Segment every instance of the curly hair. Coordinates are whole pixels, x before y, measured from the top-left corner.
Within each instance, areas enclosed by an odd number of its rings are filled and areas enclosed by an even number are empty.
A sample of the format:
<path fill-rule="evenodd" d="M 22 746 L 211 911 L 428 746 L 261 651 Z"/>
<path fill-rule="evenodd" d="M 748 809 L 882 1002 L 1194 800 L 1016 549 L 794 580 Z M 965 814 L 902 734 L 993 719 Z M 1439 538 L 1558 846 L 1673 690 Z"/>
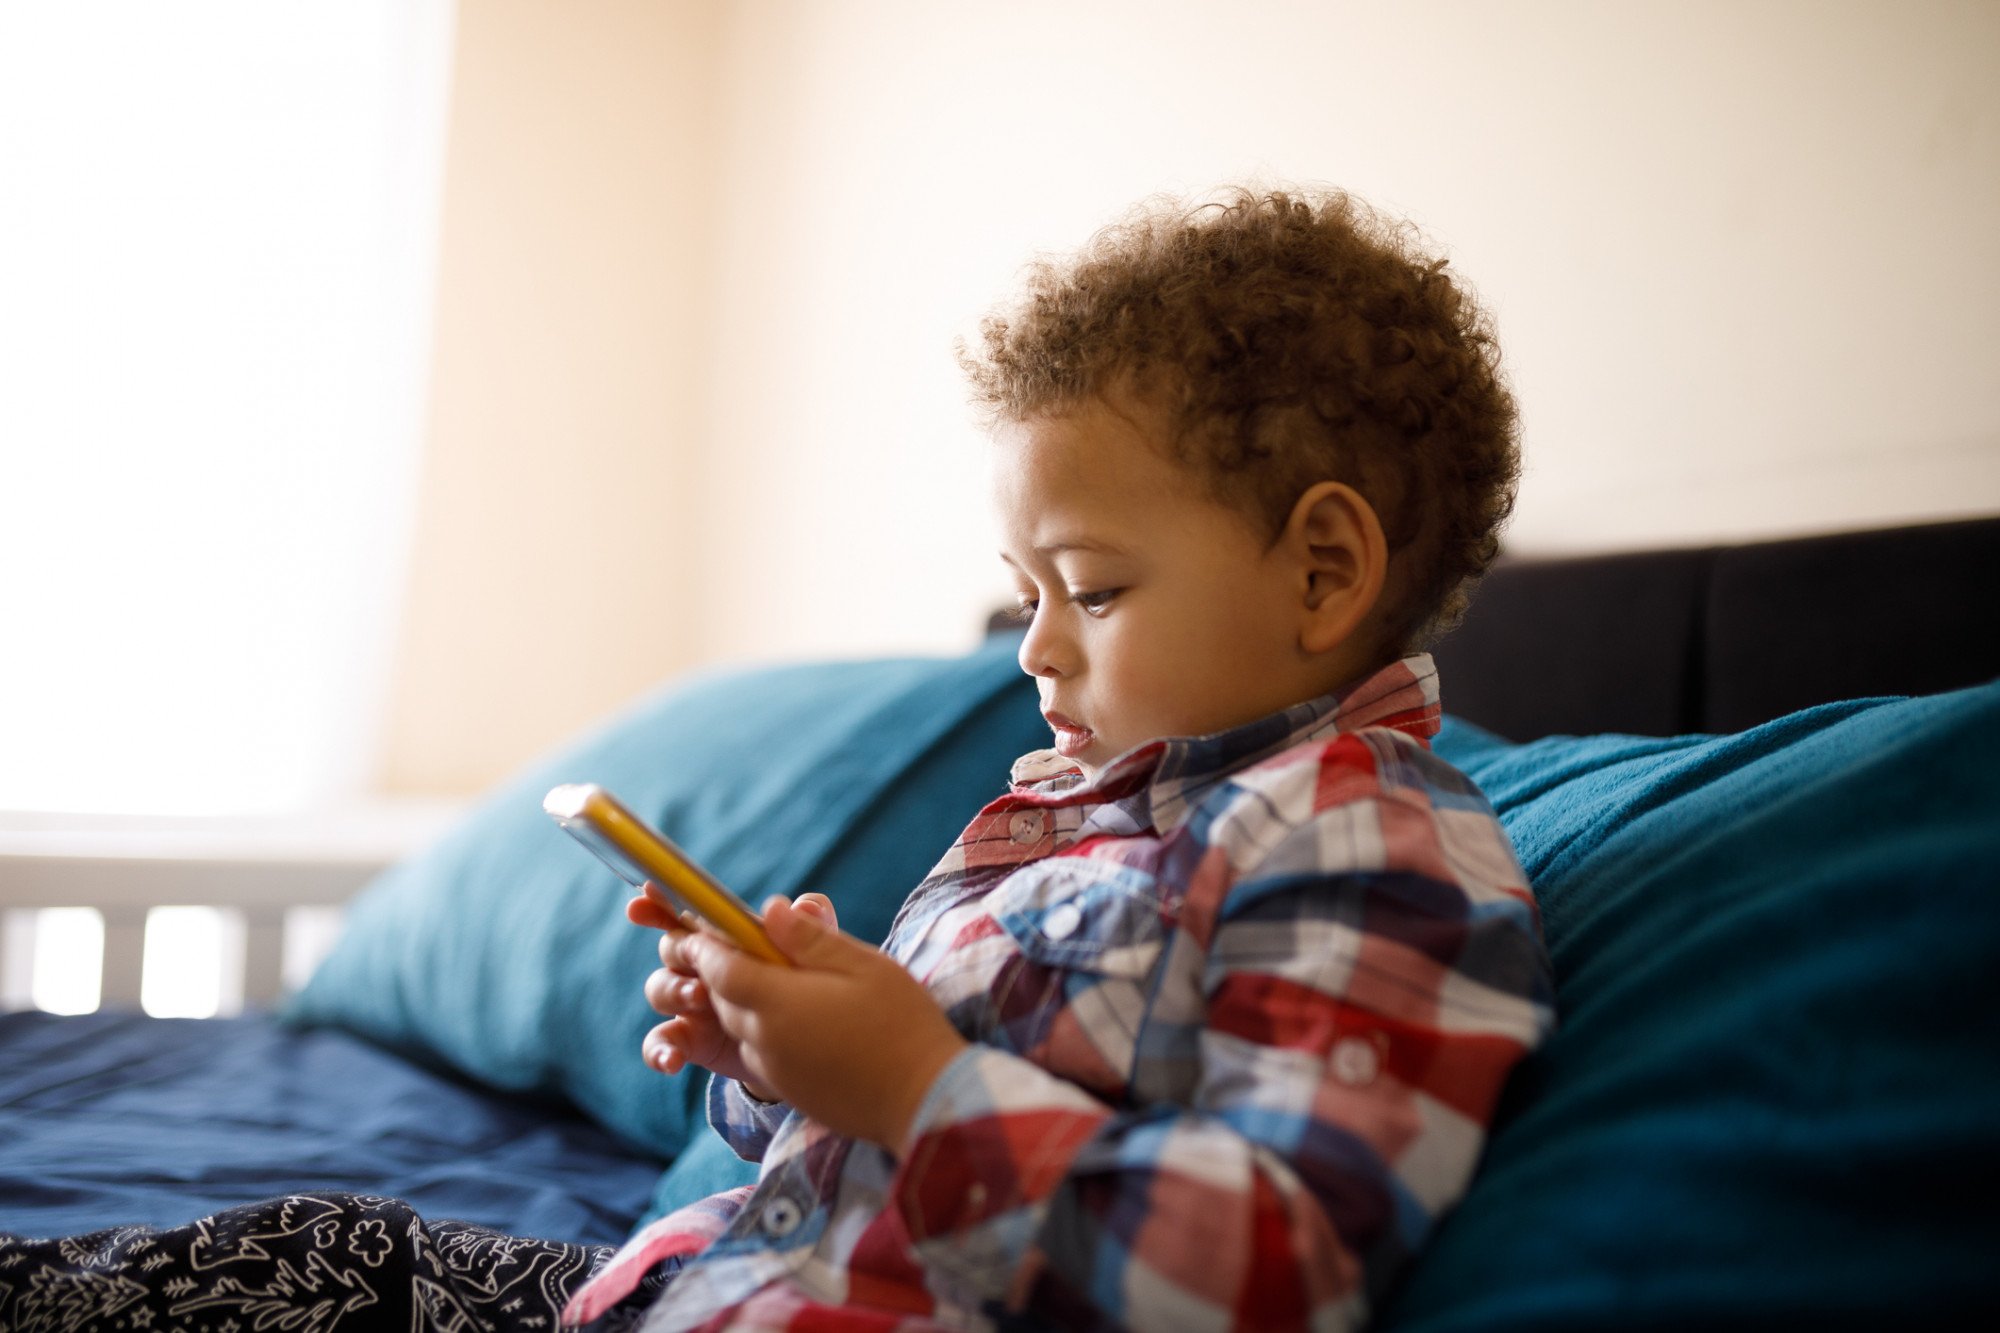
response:
<path fill-rule="evenodd" d="M 1493 560 L 1519 475 L 1518 425 L 1490 319 L 1406 223 L 1393 222 L 1344 192 L 1235 192 L 1207 205 L 1157 199 L 1098 235 L 1074 258 L 1035 262 L 1018 306 L 983 320 L 980 348 L 958 347 L 977 401 L 996 422 L 1063 414 L 1091 399 L 1128 395 L 1164 416 L 1175 455 L 1201 471 L 1212 493 L 1278 536 L 1303 491 L 1328 478 L 1353 486 L 1379 514 L 1391 550 L 1391 568 L 1378 623 L 1378 646 L 1396 653 L 1423 646 L 1457 622 L 1473 585 Z"/>

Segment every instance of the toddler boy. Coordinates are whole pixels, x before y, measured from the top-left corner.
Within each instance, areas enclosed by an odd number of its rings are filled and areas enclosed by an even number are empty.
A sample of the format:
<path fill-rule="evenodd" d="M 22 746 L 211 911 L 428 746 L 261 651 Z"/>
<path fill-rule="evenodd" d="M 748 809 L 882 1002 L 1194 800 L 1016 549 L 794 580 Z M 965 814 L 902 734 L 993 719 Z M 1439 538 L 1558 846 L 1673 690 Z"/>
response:
<path fill-rule="evenodd" d="M 1422 648 L 1462 608 L 1465 590 L 1491 559 L 1517 474 L 1514 413 L 1484 316 L 1412 238 L 1344 195 L 1242 194 L 1208 207 L 1155 206 L 1101 235 L 1074 261 L 1037 266 L 1019 307 L 990 319 L 964 361 L 992 421 L 1001 553 L 1019 590 L 1022 668 L 1036 678 L 1055 744 L 1016 763 L 1010 790 L 983 810 L 907 902 L 880 952 L 838 932 L 824 899 L 769 903 L 765 923 L 796 967 L 775 967 L 678 929 L 650 897 L 633 903 L 632 919 L 667 930 L 647 996 L 669 1018 L 647 1040 L 657 1067 L 709 1066 L 711 1120 L 741 1156 L 763 1163 L 758 1184 L 676 1213 L 634 1239 L 568 1309 L 572 1323 L 630 1311 L 641 1281 L 666 1283 L 644 1318 L 649 1327 L 995 1327 L 1014 1318 L 1061 1328 L 1326 1327 L 1361 1323 L 1465 1190 L 1507 1072 L 1551 1027 L 1553 987 L 1532 900 L 1502 831 L 1473 785 L 1427 749 L 1440 717 L 1436 675 Z"/>

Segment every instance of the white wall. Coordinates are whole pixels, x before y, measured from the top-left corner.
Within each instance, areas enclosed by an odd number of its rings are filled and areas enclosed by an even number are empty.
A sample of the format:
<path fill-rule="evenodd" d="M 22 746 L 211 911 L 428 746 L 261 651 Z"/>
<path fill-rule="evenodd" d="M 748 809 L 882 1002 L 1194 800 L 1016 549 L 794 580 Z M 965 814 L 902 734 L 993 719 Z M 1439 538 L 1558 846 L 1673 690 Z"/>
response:
<path fill-rule="evenodd" d="M 982 466 L 949 347 L 1037 247 L 1068 248 L 1139 196 L 1256 176 L 1334 182 L 1420 222 L 1496 310 L 1525 415 L 1528 470 L 1512 538 L 1518 549 L 1554 550 L 1754 536 L 2000 508 L 2000 5 L 1718 1 L 1706 3 L 1036 3 L 980 6 L 901 0 L 799 5 L 777 1 L 732 7 L 723 69 L 723 293 L 707 483 L 715 536 L 734 552 L 707 580 L 704 651 L 727 656 L 955 645 L 1001 592 L 978 498 Z"/>
<path fill-rule="evenodd" d="M 689 590 L 705 575 L 695 533 L 709 307 L 715 5 L 598 0 L 586 7 L 549 0 L 471 0 L 459 8 L 445 178 L 426 458 L 377 786 L 387 791 L 451 795 L 475 791 L 655 682 L 699 661 Z"/>
<path fill-rule="evenodd" d="M 626 128 L 587 173 L 473 172 L 457 147 L 448 187 L 432 496 L 471 484 L 502 514 L 551 483 L 531 451 L 502 445 L 518 402 L 542 405 L 533 427 L 595 476 L 663 477 L 678 520 L 619 548 L 648 574 L 650 626 L 597 609 L 549 623 L 520 589 L 518 556 L 496 562 L 477 547 L 506 533 L 419 536 L 418 584 L 491 604 L 446 635 L 417 615 L 401 713 L 402 785 L 468 787 L 649 679 L 713 661 L 962 648 L 1003 591 L 984 509 L 983 455 L 950 350 L 1038 249 L 1068 249 L 1141 196 L 1254 178 L 1338 183 L 1423 225 L 1496 311 L 1525 417 L 1528 470 L 1511 541 L 1538 551 L 1708 541 L 2000 511 L 2000 8 L 1992 3 L 1833 3 L 1826 0 L 1640 0 L 1634 3 L 1081 0 L 978 4 L 914 0 L 694 0 L 658 7 L 485 0 L 462 9 L 460 63 L 507 76 L 454 105 L 454 141 L 496 150 L 496 125 L 560 122 L 589 142 L 602 80 L 568 54 L 554 79 L 540 45 L 571 51 L 593 30 L 615 87 L 658 86 L 613 108 Z M 532 243 L 560 277 L 584 255 L 594 284 L 629 265 L 643 346 L 519 270 L 534 249 L 465 261 L 495 226 Z M 578 660 L 597 665 L 564 717 L 508 715 Z M 529 533 L 535 546 L 574 551 L 602 542 L 603 517 L 579 510 Z M 510 208 L 566 189 L 583 191 L 557 224 L 521 233 Z M 561 325 L 563 357 L 541 356 L 543 315 Z M 656 228 L 621 223 L 624 190 Z M 496 449 L 515 478 L 487 496 Z"/>

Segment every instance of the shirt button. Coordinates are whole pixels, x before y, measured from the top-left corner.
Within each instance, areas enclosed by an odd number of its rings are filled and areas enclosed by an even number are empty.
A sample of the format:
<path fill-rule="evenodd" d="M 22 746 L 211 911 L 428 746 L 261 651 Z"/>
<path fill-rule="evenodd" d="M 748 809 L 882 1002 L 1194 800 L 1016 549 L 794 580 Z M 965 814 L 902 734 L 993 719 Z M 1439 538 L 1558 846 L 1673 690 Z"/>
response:
<path fill-rule="evenodd" d="M 1016 812 L 1009 820 L 1009 836 L 1013 842 L 1023 845 L 1032 845 L 1042 838 L 1045 826 L 1044 817 L 1038 809 Z"/>
<path fill-rule="evenodd" d="M 1062 903 L 1053 909 L 1042 922 L 1042 929 L 1045 936 L 1053 940 L 1062 940 L 1074 933 L 1082 923 L 1082 913 L 1074 903 Z"/>
<path fill-rule="evenodd" d="M 1362 1086 L 1373 1082 L 1379 1072 L 1380 1056 L 1374 1043 L 1360 1037 L 1350 1036 L 1337 1041 L 1331 1052 L 1331 1068 L 1336 1080 L 1350 1086 Z"/>
<path fill-rule="evenodd" d="M 797 1229 L 803 1220 L 803 1213 L 799 1205 L 789 1198 L 779 1197 L 767 1204 L 762 1211 L 760 1221 L 763 1231 L 775 1238 L 782 1238 L 789 1235 Z"/>

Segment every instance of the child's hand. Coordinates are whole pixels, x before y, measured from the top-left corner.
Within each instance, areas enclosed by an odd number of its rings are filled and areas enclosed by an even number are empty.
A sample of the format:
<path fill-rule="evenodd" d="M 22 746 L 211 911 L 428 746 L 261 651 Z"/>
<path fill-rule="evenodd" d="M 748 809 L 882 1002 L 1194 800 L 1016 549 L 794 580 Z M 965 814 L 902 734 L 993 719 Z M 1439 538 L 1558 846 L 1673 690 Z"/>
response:
<path fill-rule="evenodd" d="M 796 965 L 789 969 L 761 962 L 709 934 L 684 936 L 678 952 L 704 982 L 710 1010 L 744 1070 L 802 1112 L 839 1133 L 901 1150 L 911 1120 L 938 1074 L 966 1044 L 922 985 L 889 956 L 836 929 L 830 916 L 777 896 L 764 905 L 764 922 L 772 940 Z"/>
<path fill-rule="evenodd" d="M 647 1065 L 669 1075 L 692 1063 L 741 1082 L 751 1095 L 767 1102 L 775 1098 L 744 1067 L 735 1041 L 721 1027 L 709 1003 L 706 987 L 685 959 L 684 945 L 693 933 L 677 917 L 670 901 L 655 884 L 647 883 L 641 896 L 628 901 L 625 915 L 635 924 L 663 931 L 658 953 L 664 967 L 648 976 L 644 990 L 650 1006 L 671 1020 L 649 1030 L 641 1047 Z M 796 906 L 801 911 L 821 917 L 831 926 L 837 924 L 835 909 L 825 894 L 801 894 Z"/>

